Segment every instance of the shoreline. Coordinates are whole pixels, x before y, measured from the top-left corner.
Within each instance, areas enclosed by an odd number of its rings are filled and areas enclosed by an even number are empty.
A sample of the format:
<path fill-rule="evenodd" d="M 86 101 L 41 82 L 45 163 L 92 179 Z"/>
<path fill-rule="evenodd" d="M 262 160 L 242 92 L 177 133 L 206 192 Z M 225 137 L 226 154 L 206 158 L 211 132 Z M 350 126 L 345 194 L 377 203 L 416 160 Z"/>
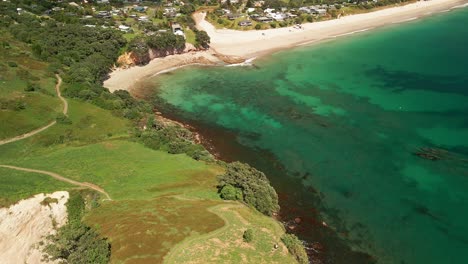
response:
<path fill-rule="evenodd" d="M 246 31 L 240 31 L 224 29 L 217 29 L 204 19 L 206 13 L 195 13 L 193 16 L 198 28 L 207 32 L 211 39 L 211 48 L 204 51 L 190 52 L 152 59 L 147 65 L 130 67 L 125 69 L 119 68 L 111 72 L 108 79 L 104 81 L 104 86 L 112 92 L 119 90 L 131 91 L 137 83 L 153 76 L 191 65 L 224 66 L 229 65 L 248 65 L 253 59 L 265 56 L 282 50 L 309 45 L 313 45 L 330 40 L 372 30 L 386 26 L 399 24 L 408 22 L 432 15 L 446 12 L 468 6 L 468 0 L 432 0 L 428 1 L 421 1 L 401 6 L 391 7 L 367 13 L 345 16 L 338 19 L 302 24 L 303 29 L 296 29 L 292 27 L 271 29 L 258 31 L 254 30 Z"/>

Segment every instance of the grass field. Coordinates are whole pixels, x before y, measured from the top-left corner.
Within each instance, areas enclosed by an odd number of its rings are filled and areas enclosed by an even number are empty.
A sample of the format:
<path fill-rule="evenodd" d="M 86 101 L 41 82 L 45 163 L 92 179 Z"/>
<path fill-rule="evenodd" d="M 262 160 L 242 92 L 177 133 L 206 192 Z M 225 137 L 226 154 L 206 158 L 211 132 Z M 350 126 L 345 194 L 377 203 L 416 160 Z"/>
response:
<path fill-rule="evenodd" d="M 20 200 L 27 198 L 39 193 L 50 193 L 59 190 L 68 190 L 74 186 L 56 180 L 46 175 L 24 172 L 4 168 L 0 168 L 0 207 L 6 207 L 19 201 Z"/>
<path fill-rule="evenodd" d="M 226 202 L 208 209 L 225 221 L 224 227 L 204 235 L 190 237 L 171 249 L 164 262 L 169 264 L 182 263 L 282 263 L 296 263 L 294 259 L 290 256 L 287 249 L 279 240 L 284 232 L 283 226 L 269 218 L 238 203 L 232 203 Z M 253 229 L 254 239 L 248 243 L 243 240 L 243 232 L 248 229 Z M 276 243 L 280 248 L 274 249 Z"/>
<path fill-rule="evenodd" d="M 29 47 L 12 39 L 9 35 L 3 32 L 0 37 L 0 43 L 9 43 L 0 45 L 0 101 L 2 106 L 0 109 L 0 122 L 2 125 L 0 132 L 0 139 L 3 139 L 23 134 L 46 125 L 55 119 L 56 115 L 60 112 L 62 105 L 55 93 L 55 77 L 46 71 L 48 65 L 32 58 L 29 54 Z M 27 92 L 23 89 L 27 88 L 28 83 L 35 83 L 41 87 L 40 91 Z M 7 107 L 6 104 L 13 105 L 13 107 Z"/>

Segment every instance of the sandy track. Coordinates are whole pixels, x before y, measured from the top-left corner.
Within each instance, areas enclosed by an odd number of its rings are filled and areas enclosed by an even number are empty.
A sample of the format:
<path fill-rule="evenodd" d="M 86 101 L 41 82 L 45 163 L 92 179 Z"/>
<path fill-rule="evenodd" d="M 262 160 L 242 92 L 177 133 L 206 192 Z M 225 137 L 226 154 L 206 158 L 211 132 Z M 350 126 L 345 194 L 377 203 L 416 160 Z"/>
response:
<path fill-rule="evenodd" d="M 106 196 L 106 200 L 112 200 L 108 193 L 105 190 L 98 186 L 94 184 L 86 182 L 80 182 L 73 180 L 69 179 L 58 174 L 53 172 L 46 171 L 19 167 L 7 165 L 0 165 L 0 167 L 6 168 L 23 171 L 37 173 L 44 174 L 52 177 L 60 181 L 61 181 L 75 185 L 81 187 L 89 188 L 98 192 L 101 193 Z"/>
<path fill-rule="evenodd" d="M 12 138 L 1 140 L 0 141 L 0 145 L 2 145 L 28 138 L 44 131 L 57 123 L 56 122 L 55 120 L 45 126 L 32 131 Z M 67 115 L 68 111 L 68 102 L 61 95 L 60 87 L 62 83 L 62 81 L 61 77 L 57 74 L 56 73 L 57 83 L 55 87 L 55 88 L 57 95 L 59 98 L 63 103 L 63 108 L 62 113 L 66 115 Z"/>

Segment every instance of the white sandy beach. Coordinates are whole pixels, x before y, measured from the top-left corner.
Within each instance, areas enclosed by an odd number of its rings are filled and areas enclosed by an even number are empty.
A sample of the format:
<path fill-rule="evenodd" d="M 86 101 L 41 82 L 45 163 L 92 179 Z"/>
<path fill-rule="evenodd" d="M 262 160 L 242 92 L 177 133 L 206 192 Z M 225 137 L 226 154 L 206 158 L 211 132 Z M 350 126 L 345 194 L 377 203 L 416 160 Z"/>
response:
<path fill-rule="evenodd" d="M 240 31 L 224 29 L 217 29 L 204 19 L 206 14 L 201 12 L 193 15 L 199 29 L 207 32 L 211 39 L 211 51 L 194 52 L 154 59 L 148 65 L 126 69 L 119 69 L 111 73 L 110 78 L 104 82 L 104 86 L 111 91 L 122 89 L 129 90 L 136 82 L 160 72 L 170 70 L 181 66 L 198 63 L 203 64 L 217 64 L 223 62 L 216 55 L 239 57 L 247 59 L 264 55 L 278 50 L 285 49 L 300 45 L 308 45 L 332 38 L 349 35 L 357 32 L 361 32 L 388 25 L 406 22 L 437 13 L 468 5 L 468 0 L 431 0 L 383 9 L 378 11 L 361 14 L 346 16 L 333 20 L 303 24 L 301 29 L 292 27 L 263 30 Z"/>
<path fill-rule="evenodd" d="M 275 50 L 282 49 L 306 43 L 312 43 L 331 38 L 346 35 L 352 32 L 357 32 L 364 31 L 391 24 L 409 21 L 425 16 L 450 9 L 456 6 L 460 6 L 468 3 L 468 0 L 431 0 L 429 1 L 421 1 L 414 3 L 367 13 L 347 16 L 337 19 L 319 22 L 303 24 L 303 29 L 297 29 L 292 27 L 271 29 L 258 31 L 240 31 L 223 29 L 217 30 L 209 23 L 204 18 L 206 13 L 199 13 L 194 15 L 198 28 L 207 32 L 211 39 L 211 47 L 219 53 L 226 55 L 242 56 L 248 58 L 265 54 Z"/>

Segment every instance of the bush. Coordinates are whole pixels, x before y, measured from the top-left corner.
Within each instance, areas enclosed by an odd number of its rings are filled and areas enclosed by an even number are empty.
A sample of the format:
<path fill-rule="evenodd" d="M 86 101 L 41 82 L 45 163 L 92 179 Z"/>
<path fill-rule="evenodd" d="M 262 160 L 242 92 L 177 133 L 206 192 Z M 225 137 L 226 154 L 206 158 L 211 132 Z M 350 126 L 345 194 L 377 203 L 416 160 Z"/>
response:
<path fill-rule="evenodd" d="M 255 208 L 260 212 L 266 215 L 271 215 L 279 210 L 278 199 L 276 192 L 269 182 L 266 175 L 245 163 L 235 162 L 234 163 L 228 164 L 226 172 L 218 178 L 219 182 L 218 188 L 221 192 L 226 186 L 230 185 L 241 190 L 243 199 L 245 203 Z"/>
<path fill-rule="evenodd" d="M 66 115 L 62 113 L 58 114 L 56 118 L 56 122 L 60 124 L 64 124 L 68 125 L 73 123 L 72 122 L 70 118 Z"/>
<path fill-rule="evenodd" d="M 17 63 L 15 62 L 9 61 L 8 64 L 10 67 L 18 67 Z"/>
<path fill-rule="evenodd" d="M 276 28 L 277 26 L 277 24 L 273 22 L 271 23 L 270 24 L 271 29 L 272 28 Z"/>
<path fill-rule="evenodd" d="M 36 91 L 40 90 L 40 88 L 39 84 L 35 83 L 28 83 L 26 87 L 25 86 L 24 91 L 29 92 Z"/>
<path fill-rule="evenodd" d="M 297 260 L 300 264 L 308 264 L 309 262 L 308 256 L 305 250 L 303 243 L 298 239 L 296 235 L 292 234 L 284 234 L 281 238 L 282 241 L 288 249 L 288 250 Z"/>
<path fill-rule="evenodd" d="M 261 25 L 260 24 L 256 24 L 255 27 L 256 30 L 260 30 L 261 29 Z"/>
<path fill-rule="evenodd" d="M 251 229 L 247 229 L 243 234 L 243 238 L 244 242 L 251 243 L 249 242 L 253 241 L 253 230 Z"/>
<path fill-rule="evenodd" d="M 235 187 L 231 185 L 226 185 L 221 189 L 220 194 L 221 198 L 225 200 L 242 200 L 243 198 L 241 189 Z"/>

